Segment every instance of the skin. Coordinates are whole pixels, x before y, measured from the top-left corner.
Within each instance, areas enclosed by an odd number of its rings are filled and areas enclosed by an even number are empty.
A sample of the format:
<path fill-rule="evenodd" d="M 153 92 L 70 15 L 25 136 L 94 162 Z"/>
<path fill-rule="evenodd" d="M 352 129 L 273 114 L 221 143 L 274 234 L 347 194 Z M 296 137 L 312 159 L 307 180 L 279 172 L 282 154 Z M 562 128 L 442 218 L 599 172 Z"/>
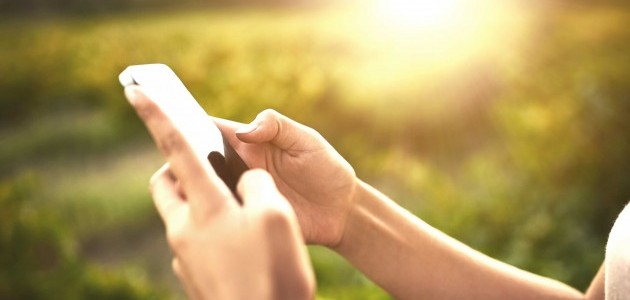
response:
<path fill-rule="evenodd" d="M 128 99 L 146 125 L 156 144 L 168 161 L 151 179 L 150 189 L 157 209 L 165 224 L 168 242 L 174 254 L 173 268 L 191 299 L 309 299 L 314 297 L 315 281 L 296 217 L 286 199 L 277 189 L 272 177 L 265 170 L 251 170 L 242 175 L 237 189 L 244 205 L 239 205 L 230 191 L 207 163 L 196 156 L 190 146 L 159 108 L 136 87 L 125 89 Z"/>
<path fill-rule="evenodd" d="M 603 299 L 604 277 L 601 269 L 586 293 L 582 293 L 562 283 L 521 270 L 486 256 L 453 239 L 409 213 L 387 197 L 357 178 L 353 169 L 317 132 L 271 110 L 265 110 L 249 125 L 218 119 L 214 120 L 230 143 L 249 166 L 266 170 L 271 176 L 280 193 L 276 194 L 269 192 L 266 201 L 276 203 L 272 198 L 285 196 L 294 212 L 305 242 L 327 246 L 341 255 L 397 299 Z M 202 286 L 201 282 L 214 282 L 217 289 L 235 288 L 228 277 L 238 278 L 243 272 L 223 272 L 222 282 L 212 278 L 209 268 L 197 273 L 179 271 L 181 265 L 197 265 L 207 260 L 199 253 L 175 252 L 181 263 L 175 263 L 174 268 L 185 286 L 195 295 L 195 286 Z M 280 275 L 252 267 L 243 260 L 238 268 L 263 277 Z M 279 264 L 278 269 L 294 269 L 293 261 L 269 261 Z M 200 249 L 223 248 L 220 243 L 206 243 Z M 287 277 L 274 277 L 266 280 L 277 285 Z M 208 185 L 207 179 L 196 178 L 194 185 Z M 256 235 L 246 235 L 243 240 L 256 239 Z M 211 185 L 222 185 L 214 177 Z M 265 253 L 260 256 L 274 257 L 274 253 Z M 273 247 L 272 251 L 288 251 Z M 226 258 L 231 255 L 227 252 L 221 252 Z M 181 185 L 186 186 L 186 180 L 182 179 Z M 232 221 L 221 219 L 228 225 Z M 175 197 L 171 192 L 166 198 Z M 298 269 L 303 271 L 305 262 Z M 193 242 L 188 244 L 191 248 L 195 247 Z M 295 245 L 291 244 L 288 248 L 293 249 Z M 297 274 L 305 273 L 296 269 Z M 263 181 L 271 179 L 254 179 Z"/>
<path fill-rule="evenodd" d="M 290 201 L 298 217 L 307 242 L 327 246 L 343 256 L 366 275 L 396 298 L 403 299 L 603 299 L 603 272 L 598 273 L 586 295 L 562 283 L 518 269 L 484 255 L 453 239 L 422 221 L 367 184 L 359 180 L 347 162 L 316 132 L 281 115 L 274 111 L 268 110 L 261 113 L 253 122 L 248 125 L 217 119 L 216 123 L 228 138 L 230 143 L 247 162 L 270 171 L 278 183 L 280 190 Z M 313 187 L 319 193 L 311 193 L 309 187 Z M 288 183 L 284 178 L 292 179 Z"/>

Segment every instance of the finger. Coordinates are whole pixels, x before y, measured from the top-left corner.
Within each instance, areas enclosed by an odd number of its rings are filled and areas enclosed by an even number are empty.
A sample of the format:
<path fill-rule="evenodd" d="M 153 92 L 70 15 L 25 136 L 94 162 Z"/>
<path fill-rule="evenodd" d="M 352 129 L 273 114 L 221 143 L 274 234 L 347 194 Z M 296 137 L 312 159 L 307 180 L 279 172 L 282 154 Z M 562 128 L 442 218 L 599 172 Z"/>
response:
<path fill-rule="evenodd" d="M 222 133 L 224 138 L 245 163 L 249 168 L 265 167 L 266 163 L 264 153 L 265 149 L 263 145 L 246 143 L 240 140 L 235 133 L 238 129 L 246 125 L 246 124 L 236 122 L 218 118 L 214 118 L 215 123 Z"/>
<path fill-rule="evenodd" d="M 237 150 L 244 144 L 236 135 L 236 131 L 247 124 L 236 122 L 229 120 L 213 117 L 214 122 L 220 130 L 222 132 L 223 136 L 234 149 Z"/>
<path fill-rule="evenodd" d="M 288 201 L 278 190 L 270 174 L 263 170 L 258 169 L 248 171 L 242 175 L 237 188 L 239 194 L 243 200 L 243 210 L 254 218 L 259 218 L 265 228 L 268 235 L 267 237 L 272 244 L 281 243 L 289 237 L 293 238 L 297 241 L 303 242 L 304 240 L 299 227 L 297 217 L 292 207 Z"/>
<path fill-rule="evenodd" d="M 154 203 L 159 214 L 164 222 L 166 227 L 169 227 L 176 214 L 180 213 L 185 204 L 184 200 L 178 192 L 177 184 L 176 184 L 175 179 L 170 172 L 168 164 L 164 164 L 151 178 L 150 183 L 150 190 Z"/>
<path fill-rule="evenodd" d="M 261 169 L 254 169 L 246 172 L 241 176 L 236 190 L 243 200 L 243 206 L 247 208 L 260 209 L 267 209 L 271 208 L 281 213 L 293 214 L 290 204 L 278 190 L 273 179 L 269 173 Z"/>
<path fill-rule="evenodd" d="M 288 202 L 277 189 L 271 176 L 264 170 L 251 170 L 243 174 L 239 183 L 238 191 L 244 200 L 244 209 L 254 216 L 263 217 L 260 224 L 264 229 L 265 237 L 269 243 L 272 262 L 273 273 L 280 278 L 290 278 L 301 275 L 301 271 L 296 273 L 294 271 L 311 269 L 310 262 L 303 246 L 304 239 L 301 233 L 296 216 Z M 282 291 L 288 295 L 293 294 L 297 286 L 283 286 Z M 311 272 L 309 280 L 314 286 L 314 279 Z M 300 267 L 297 268 L 286 268 L 287 265 Z M 279 297 L 283 298 L 294 298 L 292 297 Z"/>
<path fill-rule="evenodd" d="M 200 159 L 182 134 L 164 113 L 157 104 L 146 96 L 141 87 L 135 86 L 125 88 L 125 94 L 146 126 L 163 155 L 167 157 L 173 174 L 180 180 L 185 194 L 189 197 L 194 215 L 204 215 L 211 210 L 223 207 L 227 203 L 235 205 L 234 201 L 224 201 L 232 197 L 231 193 L 205 160 Z M 223 201 L 210 201 L 206 199 L 220 199 Z"/>
<path fill-rule="evenodd" d="M 315 137 L 313 130 L 288 118 L 272 109 L 267 109 L 259 114 L 253 122 L 238 129 L 236 132 L 237 137 L 242 141 L 248 143 L 260 143 L 269 142 L 284 150 L 288 150 L 300 145 L 303 141 L 311 139 Z"/>

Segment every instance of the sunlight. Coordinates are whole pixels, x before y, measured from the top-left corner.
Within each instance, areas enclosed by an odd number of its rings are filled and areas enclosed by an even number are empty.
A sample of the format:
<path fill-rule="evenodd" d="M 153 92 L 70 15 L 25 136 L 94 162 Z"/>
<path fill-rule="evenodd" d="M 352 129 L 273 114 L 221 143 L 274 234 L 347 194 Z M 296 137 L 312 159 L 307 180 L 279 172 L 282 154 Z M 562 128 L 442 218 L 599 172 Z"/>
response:
<path fill-rule="evenodd" d="M 350 33 L 356 44 L 356 50 L 365 60 L 352 70 L 352 77 L 356 79 L 358 90 L 369 96 L 373 90 L 397 90 L 402 86 L 423 90 L 422 84 L 436 82 L 436 76 L 456 76 L 461 73 L 475 74 L 474 68 L 495 69 L 509 59 L 521 48 L 520 44 L 528 38 L 532 9 L 522 5 L 515 1 L 492 0 L 372 0 L 357 4 L 353 9 L 348 10 L 354 14 L 344 20 L 343 25 L 332 23 L 336 32 L 341 28 Z"/>
<path fill-rule="evenodd" d="M 375 8 L 378 16 L 388 23 L 396 26 L 411 27 L 432 27 L 447 26 L 451 23 L 457 22 L 460 5 L 459 0 L 381 0 L 376 2 Z"/>

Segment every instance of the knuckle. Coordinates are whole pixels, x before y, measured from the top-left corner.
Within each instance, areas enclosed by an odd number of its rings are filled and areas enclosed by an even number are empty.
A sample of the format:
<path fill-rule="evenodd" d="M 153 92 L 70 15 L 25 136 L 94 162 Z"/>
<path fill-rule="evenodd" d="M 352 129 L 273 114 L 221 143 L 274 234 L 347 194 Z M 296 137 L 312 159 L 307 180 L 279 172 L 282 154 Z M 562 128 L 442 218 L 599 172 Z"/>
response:
<path fill-rule="evenodd" d="M 323 136 L 316 130 L 310 127 L 306 126 L 303 127 L 303 128 L 306 134 L 311 136 L 319 140 L 323 139 Z"/>
<path fill-rule="evenodd" d="M 279 123 L 286 117 L 280 113 L 273 109 L 269 108 L 264 110 L 259 114 L 257 118 L 258 120 L 263 122 L 264 123 L 268 123 L 272 122 Z"/>
<path fill-rule="evenodd" d="M 277 117 L 281 115 L 280 113 L 275 110 L 271 108 L 268 108 L 264 110 L 260 113 L 261 116 L 268 117 Z"/>
<path fill-rule="evenodd" d="M 158 147 L 164 155 L 169 156 L 174 153 L 180 152 L 185 146 L 185 142 L 183 138 L 179 132 L 175 129 L 168 129 L 158 141 Z"/>
<path fill-rule="evenodd" d="M 134 105 L 136 111 L 139 117 L 144 120 L 148 120 L 156 115 L 160 112 L 159 108 L 154 102 L 149 100 L 145 97 L 139 97 L 136 101 Z"/>
<path fill-rule="evenodd" d="M 273 232 L 278 231 L 285 231 L 291 228 L 291 219 L 288 214 L 286 209 L 279 207 L 274 207 L 269 208 L 263 215 L 262 218 L 263 226 L 268 230 Z"/>
<path fill-rule="evenodd" d="M 167 228 L 167 239 L 168 243 L 172 250 L 176 253 L 178 253 L 186 249 L 188 244 L 186 236 L 182 230 L 180 229 L 169 228 L 168 230 Z"/>

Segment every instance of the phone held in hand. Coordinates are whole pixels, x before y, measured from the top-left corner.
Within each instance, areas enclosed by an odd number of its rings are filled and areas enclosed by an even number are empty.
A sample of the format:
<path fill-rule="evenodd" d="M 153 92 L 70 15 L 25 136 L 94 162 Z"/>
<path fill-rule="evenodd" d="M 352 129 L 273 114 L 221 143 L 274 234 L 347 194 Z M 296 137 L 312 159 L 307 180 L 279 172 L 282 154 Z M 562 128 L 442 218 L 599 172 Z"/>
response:
<path fill-rule="evenodd" d="M 158 106 L 169 119 L 175 128 L 180 131 L 192 148 L 195 154 L 203 160 L 208 160 L 217 174 L 236 196 L 236 186 L 241 174 L 249 168 L 224 138 L 220 130 L 195 99 L 171 68 L 163 64 L 146 64 L 144 65 L 133 65 L 126 68 L 119 76 L 119 81 L 123 87 L 134 85 L 142 86 L 146 96 Z"/>

